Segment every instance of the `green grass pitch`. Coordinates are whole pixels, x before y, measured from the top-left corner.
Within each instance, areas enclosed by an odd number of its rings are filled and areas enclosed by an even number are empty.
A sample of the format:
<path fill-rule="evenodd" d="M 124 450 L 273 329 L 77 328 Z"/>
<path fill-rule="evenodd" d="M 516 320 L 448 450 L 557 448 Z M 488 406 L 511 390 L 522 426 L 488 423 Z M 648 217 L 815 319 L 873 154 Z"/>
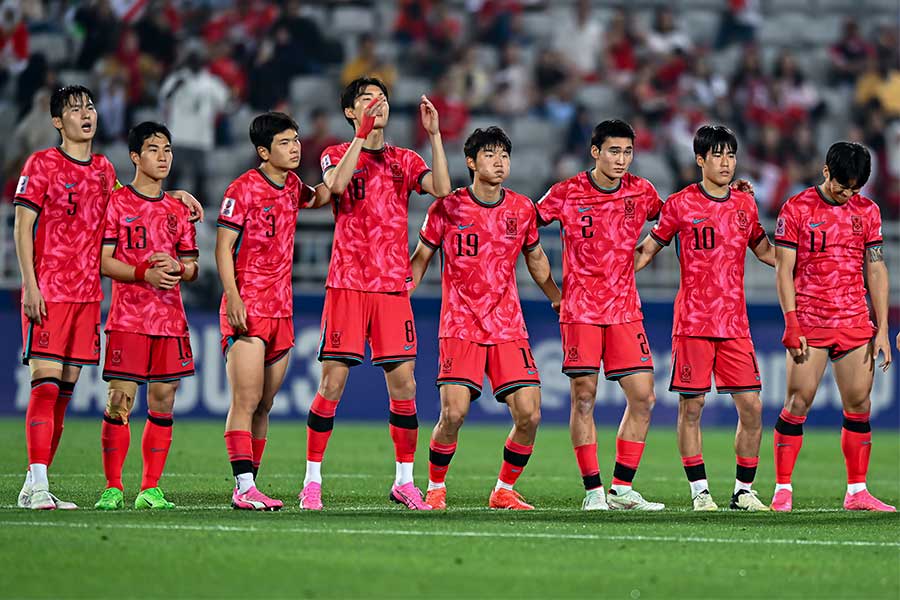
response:
<path fill-rule="evenodd" d="M 305 429 L 302 423 L 274 423 L 259 479 L 260 489 L 287 503 L 280 513 L 253 513 L 229 509 L 232 481 L 219 422 L 176 421 L 173 449 L 161 485 L 179 509 L 161 513 L 138 512 L 130 508 L 111 514 L 91 510 L 103 487 L 99 445 L 100 422 L 70 419 L 51 476 L 51 489 L 61 497 L 79 503 L 81 511 L 36 513 L 13 508 L 24 470 L 25 454 L 22 421 L 0 419 L 0 563 L 5 574 L 2 597 L 167 598 L 373 597 L 598 598 L 898 598 L 900 594 L 900 517 L 896 514 L 859 514 L 840 510 L 845 484 L 838 429 L 808 431 L 795 474 L 794 514 L 693 513 L 672 429 L 652 429 L 635 487 L 650 499 L 667 503 L 665 513 L 581 513 L 581 483 L 565 427 L 545 426 L 540 430 L 535 453 L 517 487 L 539 510 L 525 514 L 485 509 L 499 467 L 506 427 L 466 425 L 448 477 L 450 511 L 439 513 L 409 513 L 386 500 L 394 466 L 387 425 L 337 423 L 324 467 L 324 513 L 300 513 L 295 499 L 303 478 Z M 900 437 L 896 431 L 875 430 L 869 489 L 889 503 L 900 501 Z M 704 453 L 715 500 L 726 507 L 734 478 L 733 430 L 706 430 Z M 125 466 L 126 507 L 131 507 L 139 484 L 141 418 L 133 422 L 131 452 Z M 757 488 L 765 501 L 770 500 L 773 485 L 772 434 L 765 431 Z M 612 475 L 614 431 L 601 430 L 601 470 L 606 484 Z M 417 460 L 417 484 L 426 484 L 428 427 L 422 425 Z"/>

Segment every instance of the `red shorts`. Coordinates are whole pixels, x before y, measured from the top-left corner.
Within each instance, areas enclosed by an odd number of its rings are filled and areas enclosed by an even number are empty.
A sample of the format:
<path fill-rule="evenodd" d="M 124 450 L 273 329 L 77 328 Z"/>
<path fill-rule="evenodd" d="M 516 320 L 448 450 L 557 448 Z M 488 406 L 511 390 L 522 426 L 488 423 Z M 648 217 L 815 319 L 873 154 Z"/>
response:
<path fill-rule="evenodd" d="M 831 361 L 839 360 L 855 349 L 868 344 L 874 335 L 874 328 L 870 325 L 858 327 L 833 328 L 819 327 L 803 327 L 803 333 L 807 340 L 807 344 L 811 347 L 827 349 Z"/>
<path fill-rule="evenodd" d="M 563 373 L 571 377 L 598 373 L 602 362 L 606 379 L 617 380 L 625 376 L 641 372 L 653 372 L 653 364 L 649 346 L 642 320 L 627 323 L 606 325 L 597 325 L 574 323 L 561 323 L 561 332 L 563 351 Z"/>
<path fill-rule="evenodd" d="M 514 341 L 493 345 L 485 345 L 454 338 L 440 338 L 439 343 L 439 372 L 437 380 L 437 386 L 453 384 L 469 387 L 472 391 L 472 400 L 477 399 L 481 394 L 484 375 L 488 376 L 494 395 L 498 402 L 504 402 L 507 395 L 523 387 L 540 387 L 540 380 L 537 368 L 527 339 Z"/>
<path fill-rule="evenodd" d="M 681 336 L 673 336 L 672 349 L 672 372 L 669 390 L 686 395 L 694 395 L 705 394 L 711 390 L 711 375 L 715 376 L 717 393 L 741 393 L 761 390 L 761 380 L 752 340 L 748 338 L 712 338 Z"/>
<path fill-rule="evenodd" d="M 366 340 L 372 350 L 372 364 L 379 365 L 415 360 L 417 347 L 414 323 L 408 292 L 385 293 L 381 292 L 364 292 L 350 289 L 326 288 L 321 328 L 321 335 L 318 360 L 339 360 L 353 366 L 363 362 Z"/>
<path fill-rule="evenodd" d="M 194 362 L 189 337 L 153 336 L 132 332 L 108 331 L 107 336 L 106 352 L 102 377 L 106 381 L 118 379 L 142 383 L 174 381 L 194 375 Z"/>
<path fill-rule="evenodd" d="M 100 302 L 78 303 L 64 303 L 46 302 L 47 315 L 43 317 L 41 325 L 32 322 L 22 313 L 23 349 L 23 364 L 28 364 L 29 359 L 38 359 L 79 366 L 98 365 L 100 358 Z"/>
<path fill-rule="evenodd" d="M 261 339 L 265 346 L 264 364 L 268 366 L 282 359 L 291 349 L 294 345 L 294 325 L 292 317 L 264 317 L 247 315 L 247 331 L 243 333 L 238 333 L 228 324 L 227 315 L 220 314 L 220 331 L 222 335 L 222 351 L 227 361 L 227 353 L 232 344 L 242 337 L 252 337 Z"/>

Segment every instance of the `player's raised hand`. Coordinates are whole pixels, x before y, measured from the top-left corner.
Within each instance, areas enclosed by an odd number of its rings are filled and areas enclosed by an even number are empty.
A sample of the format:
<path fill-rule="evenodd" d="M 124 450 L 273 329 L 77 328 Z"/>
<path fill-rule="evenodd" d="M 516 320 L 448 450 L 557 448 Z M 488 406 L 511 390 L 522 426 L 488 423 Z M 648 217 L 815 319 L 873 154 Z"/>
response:
<path fill-rule="evenodd" d="M 25 286 L 23 293 L 23 309 L 27 318 L 38 325 L 42 325 L 42 320 L 47 314 L 46 304 L 39 288 L 35 285 L 33 286 Z"/>
<path fill-rule="evenodd" d="M 178 260 L 168 254 L 161 252 L 154 252 L 149 259 L 149 261 L 153 266 L 162 268 L 168 272 L 171 273 L 180 271 L 181 266 Z"/>
<path fill-rule="evenodd" d="M 754 188 L 751 182 L 745 179 L 739 179 L 734 181 L 731 185 L 732 189 L 753 195 L 755 194 Z"/>
<path fill-rule="evenodd" d="M 429 135 L 435 135 L 439 133 L 439 118 L 437 110 L 429 99 L 424 95 L 422 95 L 420 103 L 420 109 L 421 121 L 424 128 Z"/>
<path fill-rule="evenodd" d="M 179 275 L 172 275 L 164 268 L 157 266 L 146 270 L 144 274 L 144 281 L 159 289 L 166 290 L 172 289 L 178 284 L 181 279 Z"/>
<path fill-rule="evenodd" d="M 203 222 L 204 212 L 203 207 L 197 199 L 190 193 L 184 190 L 174 190 L 167 193 L 181 201 L 190 211 L 190 216 L 189 221 L 193 223 L 198 221 Z"/>
<path fill-rule="evenodd" d="M 243 301 L 237 292 L 226 296 L 226 316 L 229 324 L 236 332 L 247 332 L 247 312 Z"/>
<path fill-rule="evenodd" d="M 882 354 L 883 358 L 883 362 L 878 366 L 886 373 L 892 361 L 892 356 L 891 349 L 887 332 L 880 333 L 879 332 L 875 337 L 873 349 L 873 359 L 877 359 L 879 354 Z M 898 335 L 898 342 L 900 342 L 900 335 Z"/>
<path fill-rule="evenodd" d="M 355 135 L 356 138 L 364 139 L 369 135 L 374 128 L 376 117 L 383 109 L 387 100 L 382 96 L 372 99 L 366 107 L 361 118 L 359 127 Z"/>

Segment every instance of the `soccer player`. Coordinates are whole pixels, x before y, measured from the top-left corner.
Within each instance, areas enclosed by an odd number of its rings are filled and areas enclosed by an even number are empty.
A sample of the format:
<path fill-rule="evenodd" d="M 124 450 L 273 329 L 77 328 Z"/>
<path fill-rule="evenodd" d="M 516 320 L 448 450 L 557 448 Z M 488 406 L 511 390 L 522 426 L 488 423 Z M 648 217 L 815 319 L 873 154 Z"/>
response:
<path fill-rule="evenodd" d="M 172 167 L 172 143 L 170 130 L 158 123 L 144 122 L 131 129 L 128 138 L 130 158 L 137 168 L 133 182 L 113 193 L 107 208 L 101 262 L 102 274 L 113 279 L 112 298 L 106 325 L 107 340 L 103 377 L 109 384 L 108 401 L 101 428 L 102 460 L 108 485 L 94 508 L 104 510 L 117 510 L 124 506 L 122 469 L 130 444 L 129 417 L 139 385 L 147 384 L 148 415 L 142 438 L 143 471 L 140 492 L 133 503 L 136 509 L 174 509 L 158 486 L 172 441 L 173 406 L 180 379 L 194 375 L 194 369 L 187 322 L 179 288 L 180 281 L 196 281 L 199 269 L 195 230 L 187 206 L 162 191 L 162 183 Z"/>
<path fill-rule="evenodd" d="M 519 300 L 516 279 L 516 265 L 519 254 L 524 254 L 528 271 L 556 309 L 561 297 L 538 237 L 535 207 L 530 199 L 501 186 L 510 173 L 511 141 L 499 126 L 475 130 L 464 143 L 465 160 L 472 176 L 472 186 L 458 189 L 431 205 L 419 236 L 419 242 L 411 260 L 413 284 L 418 285 L 436 251 L 442 251 L 442 300 L 438 386 L 441 400 L 441 414 L 431 436 L 427 502 L 433 509 L 446 509 L 445 477 L 457 445 L 458 433 L 472 401 L 481 395 L 482 382 L 486 373 L 497 401 L 507 404 L 515 423 L 506 441 L 498 480 L 488 502 L 491 509 L 533 510 L 513 488 L 531 456 L 540 416 L 540 379 L 531 351 Z"/>
<path fill-rule="evenodd" d="M 895 508 L 872 496 L 865 485 L 871 449 L 870 398 L 876 359 L 880 353 L 884 358 L 879 368 L 886 372 L 892 360 L 888 333 L 888 272 L 883 258 L 880 207 L 858 193 L 870 177 L 871 159 L 868 150 L 860 144 L 839 141 L 829 148 L 823 170 L 824 182 L 789 199 L 780 210 L 775 236 L 777 292 L 786 323 L 782 342 L 786 347 L 787 391 L 785 405 L 776 424 L 774 443 L 776 486 L 771 509 L 785 513 L 792 510 L 792 472 L 803 441 L 803 426 L 829 359 L 843 404 L 844 417 L 840 440 L 849 482 L 843 504 L 844 509 L 895 512 Z M 871 322 L 866 301 L 866 283 L 875 315 L 875 328 Z"/>
<path fill-rule="evenodd" d="M 660 219 L 635 252 L 635 270 L 641 270 L 664 247 L 674 239 L 680 263 L 681 281 L 675 304 L 672 350 L 672 372 L 669 390 L 680 394 L 677 431 L 679 449 L 690 486 L 694 511 L 710 511 L 718 509 L 709 492 L 702 452 L 700 421 L 705 396 L 711 389 L 711 375 L 715 376 L 717 392 L 732 394 L 739 416 L 735 441 L 736 477 L 730 509 L 765 512 L 769 508 L 760 501 L 752 487 L 757 468 L 762 429 L 759 370 L 750 333 L 744 294 L 744 269 L 746 249 L 750 248 L 760 261 L 773 266 L 775 252 L 758 220 L 757 205 L 751 193 L 732 188 L 738 144 L 733 132 L 722 126 L 702 126 L 692 142 L 696 161 L 702 172 L 702 180 L 669 197 L 662 207 Z"/>
<path fill-rule="evenodd" d="M 323 363 L 320 384 L 308 416 L 306 476 L 299 498 L 302 509 L 321 510 L 321 464 L 333 427 L 335 411 L 347 381 L 350 367 L 362 363 L 367 340 L 372 351 L 372 363 L 383 367 L 390 400 L 390 432 L 395 448 L 395 477 L 390 498 L 410 509 L 430 509 L 413 483 L 413 462 L 417 439 L 414 367 L 416 335 L 408 293 L 412 280 L 408 243 L 408 201 L 412 191 L 443 197 L 451 192 L 449 172 L 440 134 L 437 110 L 425 96 L 421 98 L 420 117 L 431 143 L 434 171 L 413 151 L 385 143 L 384 133 L 389 117 L 388 90 L 383 82 L 375 78 L 359 78 L 350 83 L 341 94 L 341 108 L 356 134 L 351 142 L 325 148 L 321 158 L 324 180 L 334 196 L 335 233 L 324 304 L 319 360 Z"/>
<path fill-rule="evenodd" d="M 330 193 L 321 183 L 314 188 L 304 184 L 294 172 L 300 160 L 299 126 L 285 113 L 269 112 L 256 117 L 250 125 L 250 138 L 261 161 L 259 166 L 242 174 L 227 187 L 218 220 L 216 263 L 224 291 L 220 311 L 222 346 L 232 398 L 226 422 L 224 438 L 235 481 L 231 504 L 237 509 L 260 510 L 279 510 L 284 504 L 265 495 L 256 488 L 255 480 L 267 440 L 268 414 L 285 375 L 294 341 L 292 275 L 295 230 L 299 210 L 321 206 L 330 200 Z"/>
<path fill-rule="evenodd" d="M 634 250 L 645 222 L 656 219 L 662 202 L 651 183 L 627 172 L 633 157 L 634 130 L 621 120 L 606 120 L 597 125 L 593 131 L 590 150 L 595 167 L 552 186 L 536 206 L 541 225 L 559 220 L 564 244 L 563 265 L 563 292 L 560 317 L 563 351 L 563 372 L 571 378 L 571 398 L 570 435 L 586 492 L 582 506 L 584 510 L 628 509 L 657 511 L 664 509 L 664 504 L 646 501 L 632 486 L 643 452 L 655 398 L 652 359 L 644 327 L 634 273 Z M 602 363 L 607 379 L 617 381 L 625 394 L 627 405 L 617 434 L 615 467 L 609 496 L 605 496 L 598 463 L 596 430 L 593 415 L 599 370 Z"/>
<path fill-rule="evenodd" d="M 50 102 L 51 123 L 61 136 L 60 146 L 35 152 L 26 162 L 17 186 L 14 203 L 16 207 L 14 237 L 23 285 L 22 297 L 23 361 L 31 369 L 32 389 L 26 416 L 26 440 L 29 468 L 17 502 L 19 507 L 36 509 L 77 508 L 73 503 L 61 501 L 49 491 L 47 470 L 55 455 L 61 438 L 66 409 L 83 365 L 99 364 L 100 337 L 100 259 L 104 217 L 109 198 L 117 184 L 113 166 L 104 156 L 91 154 L 92 141 L 97 129 L 97 117 L 91 90 L 75 85 L 54 90 Z M 170 192 L 190 208 L 193 219 L 202 219 L 202 207 L 189 193 Z"/>

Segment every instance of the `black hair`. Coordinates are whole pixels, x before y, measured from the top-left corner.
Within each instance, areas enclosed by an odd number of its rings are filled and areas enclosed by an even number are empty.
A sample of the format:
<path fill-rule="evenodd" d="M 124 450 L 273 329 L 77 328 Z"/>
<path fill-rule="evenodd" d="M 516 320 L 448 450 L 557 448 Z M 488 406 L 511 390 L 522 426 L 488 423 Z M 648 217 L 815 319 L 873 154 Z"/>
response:
<path fill-rule="evenodd" d="M 373 77 L 360 77 L 349 83 L 344 89 L 341 94 L 341 106 L 342 112 L 348 108 L 352 109 L 357 98 L 365 92 L 366 88 L 372 85 L 379 87 L 384 94 L 385 98 L 389 100 L 389 94 L 386 85 L 379 78 Z M 353 127 L 353 119 L 347 118 L 348 123 Z"/>
<path fill-rule="evenodd" d="M 61 118 L 64 109 L 76 103 L 81 101 L 83 96 L 87 96 L 90 102 L 94 103 L 94 98 L 93 94 L 87 87 L 79 85 L 70 85 L 56 89 L 52 94 L 50 100 L 50 113 L 52 118 Z"/>
<path fill-rule="evenodd" d="M 285 113 L 279 112 L 266 112 L 255 117 L 250 126 L 249 131 L 250 140 L 256 148 L 263 147 L 270 151 L 274 137 L 279 134 L 287 130 L 295 130 L 299 135 L 299 127 L 295 120 Z"/>
<path fill-rule="evenodd" d="M 475 162 L 478 152 L 482 150 L 500 150 L 512 154 L 512 148 L 511 140 L 501 128 L 496 126 L 490 126 L 485 129 L 477 128 L 469 135 L 464 144 L 464 154 L 466 158 L 470 158 Z M 474 171 L 469 168 L 470 179 L 474 181 Z"/>
<path fill-rule="evenodd" d="M 129 153 L 133 152 L 140 155 L 144 141 L 158 134 L 164 136 L 171 146 L 172 140 L 172 136 L 168 128 L 161 123 L 149 121 L 145 121 L 135 126 L 129 130 L 128 137 L 128 145 Z"/>
<path fill-rule="evenodd" d="M 693 140 L 693 151 L 696 156 L 706 157 L 709 152 L 721 152 L 725 151 L 737 153 L 738 149 L 738 142 L 734 132 L 727 127 L 720 125 L 704 125 L 697 130 Z"/>
<path fill-rule="evenodd" d="M 871 173 L 871 157 L 867 148 L 859 143 L 840 141 L 831 145 L 827 151 L 826 162 L 830 177 L 846 188 L 862 188 L 867 182 Z"/>
<path fill-rule="evenodd" d="M 592 132 L 591 141 L 591 147 L 596 146 L 599 150 L 606 139 L 611 138 L 627 138 L 634 141 L 635 135 L 634 131 L 630 124 L 622 120 L 616 119 L 612 119 L 603 121 L 596 125 Z"/>

